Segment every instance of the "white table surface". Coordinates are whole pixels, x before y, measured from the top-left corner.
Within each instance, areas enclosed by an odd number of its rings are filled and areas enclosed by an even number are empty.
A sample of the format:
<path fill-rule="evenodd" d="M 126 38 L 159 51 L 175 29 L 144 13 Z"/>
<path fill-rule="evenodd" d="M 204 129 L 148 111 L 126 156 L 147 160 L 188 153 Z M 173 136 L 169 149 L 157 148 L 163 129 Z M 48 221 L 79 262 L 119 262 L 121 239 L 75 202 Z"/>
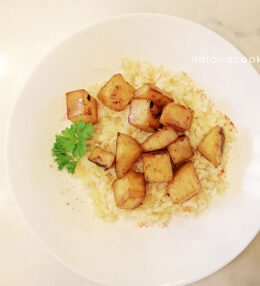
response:
<path fill-rule="evenodd" d="M 98 285 L 88 281 L 69 270 L 57 262 L 39 245 L 20 217 L 8 186 L 4 166 L 4 139 L 7 129 L 7 123 L 11 108 L 25 80 L 38 62 L 57 43 L 75 31 L 87 25 L 103 18 L 124 13 L 141 12 L 148 12 L 165 13 L 187 18 L 202 24 L 215 31 L 230 41 L 247 56 L 260 57 L 260 0 L 245 1 L 233 0 L 214 1 L 202 0 L 117 0 L 81 0 L 77 1 L 59 0 L 26 0 L 20 1 L 8 0 L 0 0 L 0 112 L 1 116 L 0 125 L 0 159 L 0 285 L 7 286 L 57 285 L 68 286 L 89 286 Z M 206 286 L 260 285 L 260 236 L 259 234 L 244 252 L 232 262 L 221 270 L 207 278 L 193 284 L 197 286 Z M 254 65 L 260 73 L 260 62 Z M 17 146 L 19 149 L 19 139 Z"/>

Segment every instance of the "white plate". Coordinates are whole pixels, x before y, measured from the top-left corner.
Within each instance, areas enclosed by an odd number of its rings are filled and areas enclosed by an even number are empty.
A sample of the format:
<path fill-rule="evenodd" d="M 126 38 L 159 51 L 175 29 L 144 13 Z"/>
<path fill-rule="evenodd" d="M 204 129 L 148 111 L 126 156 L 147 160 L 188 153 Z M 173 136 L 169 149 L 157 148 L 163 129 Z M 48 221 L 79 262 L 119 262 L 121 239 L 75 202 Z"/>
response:
<path fill-rule="evenodd" d="M 242 57 L 241 53 L 221 37 L 199 25 L 177 17 L 149 14 L 137 14 L 112 18 L 89 27 L 73 35 L 60 44 L 44 58 L 33 72 L 24 87 L 15 105 L 10 124 L 7 146 L 7 163 L 11 186 L 22 214 L 32 230 L 51 253 L 66 265 L 89 279 L 108 285 L 150 285 L 181 285 L 200 279 L 224 266 L 240 253 L 259 231 L 260 219 L 259 203 L 260 193 L 260 126 L 259 122 L 260 88 L 259 76 L 249 63 L 192 64 L 192 56 L 224 57 L 229 56 Z M 85 87 L 87 82 L 107 79 L 118 68 L 120 59 L 127 56 L 164 65 L 175 71 L 183 70 L 190 74 L 197 82 L 230 116 L 239 129 L 238 151 L 237 156 L 231 166 L 229 191 L 217 205 L 198 219 L 190 218 L 183 221 L 175 221 L 167 228 L 136 228 L 130 223 L 124 224 L 120 222 L 112 224 L 93 219 L 87 205 L 76 201 L 77 194 L 83 198 L 86 192 L 79 186 L 67 191 L 68 187 L 77 183 L 64 174 L 58 175 L 49 165 L 51 161 L 50 152 L 55 134 L 62 124 L 60 119 L 65 115 L 64 93 L 69 90 Z M 73 202 L 71 207 L 65 206 L 68 196 Z"/>

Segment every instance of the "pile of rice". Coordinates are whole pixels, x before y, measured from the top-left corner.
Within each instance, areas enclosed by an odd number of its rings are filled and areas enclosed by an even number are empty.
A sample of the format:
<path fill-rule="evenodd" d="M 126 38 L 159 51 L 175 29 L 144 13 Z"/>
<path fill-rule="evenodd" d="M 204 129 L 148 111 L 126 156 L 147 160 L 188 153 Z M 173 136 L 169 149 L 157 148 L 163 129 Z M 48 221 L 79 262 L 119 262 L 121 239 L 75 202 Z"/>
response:
<path fill-rule="evenodd" d="M 143 204 L 139 207 L 133 210 L 124 210 L 117 208 L 115 203 L 112 186 L 112 182 L 116 179 L 115 168 L 106 171 L 102 168 L 88 161 L 88 153 L 83 157 L 77 167 L 75 175 L 81 178 L 86 189 L 93 202 L 94 210 L 96 216 L 110 221 L 114 221 L 124 216 L 135 220 L 138 225 L 143 226 L 148 226 L 156 224 L 163 225 L 167 225 L 172 215 L 187 215 L 192 214 L 197 215 L 203 212 L 209 205 L 213 198 L 224 192 L 227 187 L 227 181 L 225 175 L 225 170 L 232 144 L 236 138 L 236 130 L 229 118 L 217 110 L 213 103 L 208 99 L 202 90 L 197 88 L 195 84 L 189 76 L 183 72 L 177 73 L 173 73 L 160 66 L 155 66 L 148 63 L 123 58 L 121 66 L 121 72 L 126 80 L 136 88 L 140 87 L 145 83 L 151 83 L 170 93 L 176 102 L 192 109 L 194 113 L 191 129 L 185 133 L 190 139 L 191 144 L 195 151 L 195 153 L 192 159 L 202 186 L 202 191 L 197 195 L 182 204 L 173 204 L 171 200 L 166 194 L 166 188 L 167 184 L 163 183 L 153 184 L 147 184 L 147 193 Z M 112 111 L 101 103 L 98 105 L 99 111 L 99 121 L 95 128 L 94 136 L 89 141 L 89 145 L 93 146 L 97 145 L 115 154 L 117 132 L 127 133 L 141 143 L 152 133 L 147 133 L 128 124 L 128 117 L 129 109 L 119 112 Z M 196 148 L 203 136 L 215 125 L 219 125 L 223 127 L 226 139 L 224 147 L 224 152 L 221 165 L 216 168 L 206 159 L 197 152 Z M 88 86 L 87 90 L 95 97 L 104 83 L 96 83 Z M 141 159 L 133 167 L 134 170 L 142 172 L 143 171 Z"/>

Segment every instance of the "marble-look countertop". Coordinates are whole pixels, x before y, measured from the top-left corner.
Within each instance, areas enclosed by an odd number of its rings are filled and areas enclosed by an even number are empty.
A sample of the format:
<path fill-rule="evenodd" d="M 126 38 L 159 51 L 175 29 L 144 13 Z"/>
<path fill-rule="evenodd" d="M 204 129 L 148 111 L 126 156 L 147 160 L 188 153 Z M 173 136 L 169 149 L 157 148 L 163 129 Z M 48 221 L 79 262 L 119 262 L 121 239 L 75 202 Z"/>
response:
<path fill-rule="evenodd" d="M 7 180 L 4 168 L 4 136 L 7 130 L 7 122 L 12 105 L 26 78 L 43 56 L 57 43 L 73 32 L 88 24 L 103 18 L 124 13 L 139 12 L 147 12 L 166 13 L 186 18 L 199 23 L 213 30 L 231 42 L 248 57 L 255 57 L 260 56 L 260 0 L 254 0 L 247 1 L 235 0 L 210 1 L 206 0 L 107 0 L 54 0 L 36 0 L 10 1 L 0 0 L 0 96 L 1 100 L 0 109 L 1 118 L 0 125 L 0 159 L 0 285 L 7 286 L 46 286 L 60 285 L 65 286 L 89 286 L 94 285 L 66 268 L 54 260 L 36 241 L 19 216 L 16 206 L 8 188 Z M 213 275 L 193 284 L 197 286 L 213 286 L 217 285 L 226 286 L 255 286 L 260 285 L 260 237 L 259 233 L 252 243 L 231 263 Z M 260 73 L 260 63 L 256 63 L 255 67 Z"/>

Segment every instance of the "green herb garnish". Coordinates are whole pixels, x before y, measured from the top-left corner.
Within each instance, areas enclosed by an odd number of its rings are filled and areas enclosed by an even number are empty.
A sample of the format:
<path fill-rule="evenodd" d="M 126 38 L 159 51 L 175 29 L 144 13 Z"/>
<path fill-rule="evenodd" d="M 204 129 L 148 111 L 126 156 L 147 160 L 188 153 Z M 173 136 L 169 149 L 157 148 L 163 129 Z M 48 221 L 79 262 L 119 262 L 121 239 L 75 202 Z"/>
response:
<path fill-rule="evenodd" d="M 76 166 L 79 160 L 87 151 L 88 151 L 84 141 L 93 135 L 94 128 L 91 123 L 87 123 L 87 124 L 80 120 L 80 121 L 73 123 L 70 128 L 65 128 L 61 133 L 61 135 L 56 135 L 56 140 L 52 149 L 52 156 L 54 157 L 54 161 L 58 164 L 58 170 L 62 170 L 65 166 L 69 174 L 70 173 L 74 175 Z"/>

